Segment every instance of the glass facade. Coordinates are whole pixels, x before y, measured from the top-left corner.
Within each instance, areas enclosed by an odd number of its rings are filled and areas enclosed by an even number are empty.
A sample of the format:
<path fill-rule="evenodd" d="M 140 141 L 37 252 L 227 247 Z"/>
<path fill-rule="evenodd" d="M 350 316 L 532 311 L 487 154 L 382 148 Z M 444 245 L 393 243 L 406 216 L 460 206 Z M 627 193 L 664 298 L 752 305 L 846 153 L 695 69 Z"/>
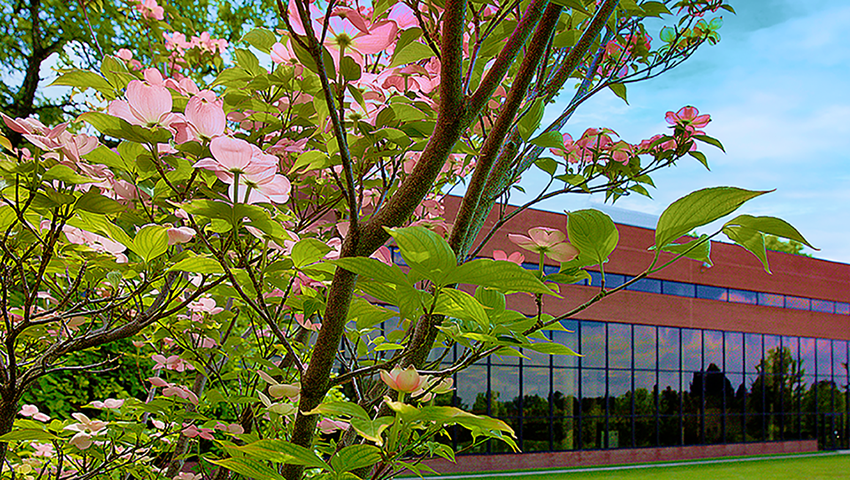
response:
<path fill-rule="evenodd" d="M 844 341 L 697 329 L 567 320 L 563 324 L 570 332 L 557 331 L 545 332 L 548 338 L 578 351 L 583 357 L 548 356 L 524 351 L 526 358 L 491 357 L 456 375 L 453 403 L 475 413 L 490 414 L 513 426 L 523 452 L 691 445 L 809 439 L 817 439 L 821 448 L 833 449 L 849 447 L 848 343 Z M 506 453 L 507 445 L 493 441 L 472 448 L 464 453 Z M 452 439 L 457 449 L 469 446 L 473 440 L 459 431 Z"/>

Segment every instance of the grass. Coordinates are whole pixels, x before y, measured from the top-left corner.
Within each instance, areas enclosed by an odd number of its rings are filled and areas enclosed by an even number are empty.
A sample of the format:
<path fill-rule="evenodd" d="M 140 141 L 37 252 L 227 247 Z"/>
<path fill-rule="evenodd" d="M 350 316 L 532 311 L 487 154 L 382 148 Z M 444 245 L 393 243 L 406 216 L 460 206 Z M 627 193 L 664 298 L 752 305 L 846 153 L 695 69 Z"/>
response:
<path fill-rule="evenodd" d="M 470 476 L 469 479 L 504 480 L 607 480 L 611 479 L 624 480 L 680 480 L 684 479 L 713 480 L 809 480 L 850 479 L 850 455 L 824 455 L 826 456 L 752 459 L 736 462 L 702 464 L 695 462 L 676 467 L 650 466 L 612 470 L 607 470 L 603 466 L 597 470 L 581 468 L 554 473 L 526 474 L 518 472 L 514 475 Z"/>

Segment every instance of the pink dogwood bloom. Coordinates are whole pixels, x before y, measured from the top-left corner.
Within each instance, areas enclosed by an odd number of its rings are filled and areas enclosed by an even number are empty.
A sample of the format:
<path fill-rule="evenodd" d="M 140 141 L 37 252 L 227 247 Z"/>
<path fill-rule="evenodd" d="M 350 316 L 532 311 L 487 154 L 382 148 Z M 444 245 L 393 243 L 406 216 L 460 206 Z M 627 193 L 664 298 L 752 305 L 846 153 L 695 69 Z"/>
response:
<path fill-rule="evenodd" d="M 258 148 L 253 146 L 245 140 L 223 136 L 212 138 L 209 148 L 214 158 L 205 158 L 195 163 L 193 168 L 204 168 L 214 171 L 220 180 L 232 184 L 234 175 L 255 175 L 265 173 L 271 170 L 273 176 L 278 161 L 275 156 L 263 154 Z"/>
<path fill-rule="evenodd" d="M 508 255 L 504 251 L 500 250 L 493 250 L 493 256 L 494 260 L 509 261 L 519 265 L 523 263 L 525 259 L 524 255 L 519 252 L 514 252 Z"/>
<path fill-rule="evenodd" d="M 223 108 L 223 100 L 217 99 L 215 93 L 209 90 L 204 90 L 189 99 L 185 111 L 185 118 L 194 129 L 197 134 L 203 138 L 211 138 L 223 135 L 225 129 L 226 117 Z"/>
<path fill-rule="evenodd" d="M 402 369 L 398 367 L 393 368 L 390 372 L 383 370 L 380 371 L 380 377 L 391 389 L 402 392 L 410 393 L 419 390 L 426 380 L 426 377 L 420 376 L 414 367 L 411 366 L 406 369 Z"/>
<path fill-rule="evenodd" d="M 102 236 L 82 230 L 78 228 L 66 225 L 63 230 L 69 242 L 75 244 L 85 245 L 97 252 L 104 253 L 108 253 L 114 255 L 118 263 L 125 263 L 129 260 L 124 253 L 126 246 Z"/>
<path fill-rule="evenodd" d="M 198 428 L 193 425 L 188 425 L 183 429 L 182 433 L 187 437 L 191 438 L 198 437 L 203 438 L 209 440 L 214 440 L 214 435 L 213 437 L 214 430 L 207 428 Z"/>
<path fill-rule="evenodd" d="M 669 125 L 678 125 L 682 126 L 688 131 L 693 133 L 697 129 L 706 127 L 710 121 L 710 114 L 699 115 L 698 109 L 692 106 L 683 107 L 675 113 L 671 111 L 667 111 L 665 118 Z"/>
<path fill-rule="evenodd" d="M 163 20 L 164 16 L 164 9 L 157 4 L 156 0 L 137 0 L 139 3 L 135 6 L 136 10 L 140 12 L 145 19 Z"/>
<path fill-rule="evenodd" d="M 322 433 L 327 434 L 331 434 L 339 430 L 346 430 L 349 428 L 350 424 L 347 422 L 329 419 L 330 418 L 324 418 L 318 423 L 318 427 Z"/>
<path fill-rule="evenodd" d="M 172 355 L 166 358 L 164 355 L 155 354 L 151 357 L 156 363 L 153 369 L 154 371 L 162 369 L 163 367 L 169 370 L 174 370 L 178 372 L 182 372 L 186 370 L 195 370 L 194 366 L 184 360 L 177 355 Z"/>
<path fill-rule="evenodd" d="M 169 238 L 168 244 L 171 245 L 180 244 L 188 242 L 195 236 L 196 232 L 195 230 L 189 227 L 171 227 L 167 229 L 168 240 Z"/>
<path fill-rule="evenodd" d="M 508 234 L 509 239 L 520 247 L 534 252 L 541 253 L 558 262 L 567 262 L 575 258 L 580 253 L 577 249 L 566 241 L 566 235 L 559 230 L 546 227 L 536 227 L 529 230 L 529 236 L 514 234 Z"/>
<path fill-rule="evenodd" d="M 165 85 L 161 73 L 156 69 L 146 69 L 144 73 L 145 81 L 133 80 L 128 84 L 126 92 L 126 100 L 113 100 L 108 107 L 108 114 L 124 119 L 132 124 L 150 127 L 155 125 L 166 126 L 170 125 L 175 119 L 171 112 L 173 104 L 171 94 Z"/>

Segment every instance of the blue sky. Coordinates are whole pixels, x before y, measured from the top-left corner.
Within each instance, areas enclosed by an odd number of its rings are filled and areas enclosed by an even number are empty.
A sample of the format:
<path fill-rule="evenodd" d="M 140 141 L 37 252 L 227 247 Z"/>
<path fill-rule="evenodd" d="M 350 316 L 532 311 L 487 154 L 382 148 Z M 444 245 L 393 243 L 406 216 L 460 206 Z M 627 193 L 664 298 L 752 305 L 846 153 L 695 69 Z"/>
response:
<path fill-rule="evenodd" d="M 694 190 L 711 186 L 728 185 L 757 190 L 777 189 L 744 205 L 742 212 L 780 217 L 794 224 L 820 252 L 811 252 L 815 257 L 850 263 L 850 245 L 847 241 L 850 199 L 850 87 L 850 54 L 846 32 L 850 19 L 850 2 L 835 0 L 790 1 L 786 0 L 732 1 L 738 15 L 725 12 L 720 44 L 702 48 L 689 62 L 658 78 L 629 86 L 629 107 L 609 92 L 604 92 L 581 107 L 565 130 L 577 138 L 587 127 L 611 127 L 626 141 L 635 142 L 665 130 L 664 113 L 690 104 L 713 117 L 705 132 L 723 141 L 727 154 L 709 146 L 703 149 L 710 161 L 710 172 L 695 161 L 686 160 L 653 176 L 657 189 L 651 190 L 652 200 L 635 195 L 619 200 L 615 206 L 657 215 L 674 200 Z M 580 197 L 551 201 L 542 207 L 554 211 L 583 208 L 604 199 Z M 522 180 L 529 193 L 541 177 L 529 175 Z M 521 203 L 523 199 L 519 194 L 511 196 L 511 203 Z"/>

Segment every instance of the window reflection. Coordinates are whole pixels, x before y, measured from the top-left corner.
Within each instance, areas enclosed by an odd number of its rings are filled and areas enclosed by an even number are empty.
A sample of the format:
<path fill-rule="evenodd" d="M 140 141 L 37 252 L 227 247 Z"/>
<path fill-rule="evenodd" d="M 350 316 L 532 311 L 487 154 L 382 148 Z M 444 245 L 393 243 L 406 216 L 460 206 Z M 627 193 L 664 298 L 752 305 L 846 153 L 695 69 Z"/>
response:
<path fill-rule="evenodd" d="M 850 303 L 838 302 L 836 302 L 835 307 L 835 313 L 838 314 L 846 315 L 850 315 Z"/>
<path fill-rule="evenodd" d="M 631 325 L 619 324 L 608 324 L 608 360 L 610 368 L 631 368 L 632 338 L 631 329 Z"/>
<path fill-rule="evenodd" d="M 605 370 L 601 369 L 583 369 L 581 375 L 581 388 L 582 402 L 581 400 L 582 415 L 604 415 L 606 410 L 605 400 L 606 396 L 606 379 Z"/>
<path fill-rule="evenodd" d="M 605 367 L 605 355 L 606 351 L 605 336 L 605 324 L 598 322 L 582 322 L 580 326 L 581 338 L 581 363 L 583 367 Z"/>
<path fill-rule="evenodd" d="M 658 294 L 662 293 L 662 288 L 661 281 L 657 279 L 644 278 L 627 287 L 628 290 L 638 291 L 648 293 L 654 293 Z"/>
<path fill-rule="evenodd" d="M 666 281 L 662 281 L 662 294 L 686 297 L 692 298 L 696 296 L 696 285 L 686 283 L 664 280 Z"/>
<path fill-rule="evenodd" d="M 575 417 L 555 417 L 552 422 L 553 440 L 553 446 L 554 450 L 572 450 L 578 448 L 577 435 L 577 423 Z"/>
<path fill-rule="evenodd" d="M 549 402 L 550 394 L 549 369 L 538 367 L 527 367 L 523 369 L 523 415 L 531 417 L 549 417 Z"/>
<path fill-rule="evenodd" d="M 725 342 L 725 370 L 728 372 L 743 372 L 743 334 L 738 332 L 724 332 Z"/>
<path fill-rule="evenodd" d="M 662 372 L 659 372 L 658 389 L 659 387 L 659 413 L 663 415 L 678 415 L 681 407 L 680 396 L 681 384 L 679 372 Z"/>
<path fill-rule="evenodd" d="M 652 326 L 638 325 L 633 325 L 634 335 L 634 361 L 636 369 L 655 369 L 657 365 L 656 358 L 656 327 Z"/>
<path fill-rule="evenodd" d="M 832 355 L 831 341 L 824 339 L 816 339 L 816 357 L 817 371 L 816 373 L 818 376 L 831 377 L 832 373 Z"/>
<path fill-rule="evenodd" d="M 703 346 L 704 358 L 703 365 L 707 368 L 713 364 L 721 369 L 723 368 L 723 332 L 717 331 L 705 331 L 703 338 Z"/>
<path fill-rule="evenodd" d="M 552 341 L 566 346 L 575 352 L 579 353 L 578 330 L 578 325 L 576 321 L 563 321 L 562 324 L 568 331 L 550 331 Z M 558 366 L 577 366 L 579 357 L 563 355 L 552 356 L 553 365 Z"/>
<path fill-rule="evenodd" d="M 835 302 L 825 300 L 813 299 L 811 302 L 811 310 L 813 311 L 825 313 L 835 313 Z"/>
<path fill-rule="evenodd" d="M 785 296 L 780 294 L 776 294 L 760 292 L 758 294 L 758 305 L 767 306 L 771 306 L 775 307 L 784 308 L 785 306 Z"/>
<path fill-rule="evenodd" d="M 757 304 L 757 296 L 756 292 L 750 291 L 733 289 L 729 289 L 729 302 L 737 303 L 741 303 L 755 305 Z"/>
<path fill-rule="evenodd" d="M 679 370 L 680 366 L 680 348 L 679 329 L 668 327 L 658 327 L 658 334 L 659 368 L 663 370 Z"/>
<path fill-rule="evenodd" d="M 727 301 L 729 297 L 728 296 L 728 289 L 724 288 L 711 286 L 701 285 L 696 285 L 696 294 L 697 298 L 712 300 L 723 301 Z"/>
<path fill-rule="evenodd" d="M 608 384 L 609 410 L 611 415 L 631 415 L 632 407 L 632 393 L 631 389 L 632 375 L 630 371 L 610 371 L 608 375 Z"/>
<path fill-rule="evenodd" d="M 457 374 L 457 378 L 455 383 L 457 404 L 458 407 L 476 414 L 488 414 L 487 387 L 488 383 L 486 366 L 473 365 L 462 371 Z"/>
<path fill-rule="evenodd" d="M 683 370 L 688 371 L 697 371 L 702 369 L 702 331 L 691 329 L 681 329 L 682 359 Z"/>
<path fill-rule="evenodd" d="M 762 359 L 762 334 L 749 334 L 745 334 L 745 344 L 744 348 L 745 364 L 745 372 L 756 372 L 758 366 Z"/>
<path fill-rule="evenodd" d="M 786 303 L 785 301 L 786 308 L 789 308 L 799 310 L 810 310 L 811 304 L 810 299 L 806 298 L 790 296 L 786 296 Z"/>
<path fill-rule="evenodd" d="M 519 369 L 515 367 L 499 366 L 490 366 L 491 378 L 490 377 L 491 390 L 491 410 L 489 415 L 495 417 L 514 416 L 519 414 Z"/>
<path fill-rule="evenodd" d="M 656 412 L 656 397 L 657 393 L 656 384 L 656 373 L 653 371 L 634 371 L 634 410 L 636 415 L 654 415 Z"/>
<path fill-rule="evenodd" d="M 577 370 L 573 369 L 553 369 L 553 414 L 557 416 L 572 416 L 578 414 L 577 402 L 578 396 L 578 381 Z"/>

